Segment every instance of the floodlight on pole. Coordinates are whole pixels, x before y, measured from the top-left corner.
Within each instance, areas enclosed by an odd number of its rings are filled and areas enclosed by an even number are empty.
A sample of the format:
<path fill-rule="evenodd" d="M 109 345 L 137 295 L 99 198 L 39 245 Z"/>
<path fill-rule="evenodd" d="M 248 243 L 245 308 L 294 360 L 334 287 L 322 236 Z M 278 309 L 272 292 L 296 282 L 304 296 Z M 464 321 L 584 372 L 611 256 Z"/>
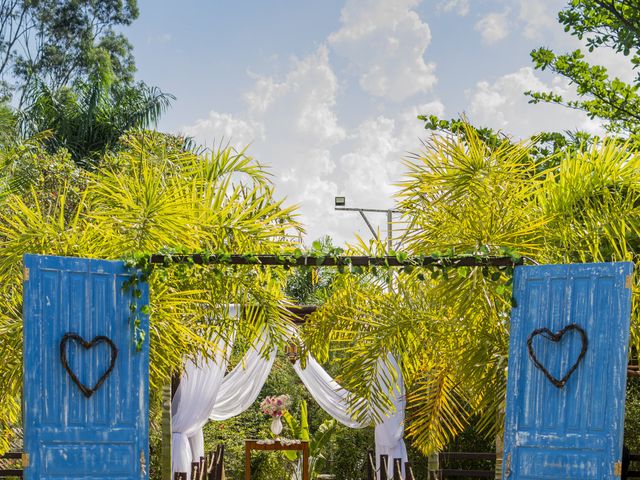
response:
<path fill-rule="evenodd" d="M 335 210 L 346 211 L 354 211 L 359 212 L 375 239 L 379 241 L 380 239 L 378 234 L 375 230 L 364 212 L 381 213 L 385 213 L 387 217 L 387 247 L 389 252 L 393 251 L 392 238 L 392 217 L 393 213 L 402 213 L 402 211 L 394 209 L 379 209 L 357 208 L 349 208 L 345 207 L 346 203 L 346 196 L 336 196 L 334 201 L 335 203 Z"/>

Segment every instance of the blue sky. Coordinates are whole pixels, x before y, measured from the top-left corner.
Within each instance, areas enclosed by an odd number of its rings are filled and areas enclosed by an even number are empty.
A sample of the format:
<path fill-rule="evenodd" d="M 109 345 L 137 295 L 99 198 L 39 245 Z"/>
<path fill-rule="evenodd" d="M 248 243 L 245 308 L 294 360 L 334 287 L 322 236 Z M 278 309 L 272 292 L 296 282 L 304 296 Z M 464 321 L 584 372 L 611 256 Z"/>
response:
<path fill-rule="evenodd" d="M 333 211 L 333 196 L 346 195 L 349 207 L 393 208 L 393 195 L 405 169 L 402 163 L 408 152 L 416 152 L 427 135 L 415 115 L 431 112 L 449 118 L 464 113 L 477 125 L 488 125 L 520 138 L 541 130 L 598 129 L 598 125 L 578 113 L 555 107 L 528 105 L 523 91 L 551 88 L 571 95 L 572 88 L 565 80 L 532 70 L 529 52 L 540 45 L 564 52 L 579 47 L 578 41 L 565 34 L 555 18 L 565 2 L 556 0 L 254 0 L 228 1 L 182 0 L 139 0 L 141 17 L 125 32 L 134 45 L 139 78 L 178 97 L 158 127 L 164 131 L 191 135 L 208 146 L 225 139 L 240 147 L 250 143 L 248 153 L 270 167 L 278 194 L 299 205 L 300 218 L 307 227 L 306 243 L 324 234 L 331 234 L 338 242 L 353 241 L 356 234 L 368 237 L 366 226 L 357 215 Z M 600 52 L 595 58 L 624 79 L 630 75 L 623 60 Z M 384 233 L 384 216 L 371 216 Z"/>

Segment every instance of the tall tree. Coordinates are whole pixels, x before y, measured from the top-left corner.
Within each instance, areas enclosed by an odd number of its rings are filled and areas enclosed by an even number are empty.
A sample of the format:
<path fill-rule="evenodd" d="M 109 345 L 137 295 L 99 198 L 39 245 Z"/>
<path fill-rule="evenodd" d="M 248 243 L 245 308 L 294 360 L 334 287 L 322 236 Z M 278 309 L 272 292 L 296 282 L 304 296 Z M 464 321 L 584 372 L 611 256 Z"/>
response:
<path fill-rule="evenodd" d="M 78 83 L 72 87 L 62 87 L 54 90 L 39 82 L 30 94 L 33 98 L 21 113 L 23 134 L 28 137 L 49 131 L 49 136 L 42 141 L 51 153 L 61 147 L 68 150 L 76 163 L 86 167 L 95 167 L 103 155 L 115 146 L 121 136 L 128 130 L 134 128 L 145 128 L 153 126 L 175 97 L 142 83 L 134 85 L 113 84 L 102 78 L 91 77 L 88 82 Z"/>
<path fill-rule="evenodd" d="M 34 80 L 38 80 L 55 89 L 79 79 L 86 80 L 89 75 L 96 74 L 114 77 L 125 83 L 132 82 L 135 69 L 132 47 L 124 35 L 115 31 L 117 27 L 130 24 L 139 14 L 136 0 L 0 0 L 0 79 L 5 97 L 15 88 L 24 93 Z"/>
<path fill-rule="evenodd" d="M 558 55 L 548 48 L 539 48 L 531 53 L 536 69 L 549 70 L 567 78 L 575 85 L 579 99 L 568 99 L 555 92 L 527 92 L 531 103 L 546 102 L 558 104 L 585 111 L 589 117 L 603 120 L 609 132 L 625 136 L 640 137 L 640 96 L 637 91 L 640 86 L 640 72 L 630 84 L 615 77 L 612 78 L 604 66 L 590 64 L 583 51 L 578 49 L 570 53 Z M 640 0 L 571 0 L 567 7 L 560 12 L 558 16 L 560 22 L 570 34 L 583 41 L 590 52 L 602 48 L 610 49 L 629 58 L 630 67 L 636 69 L 640 63 Z"/>

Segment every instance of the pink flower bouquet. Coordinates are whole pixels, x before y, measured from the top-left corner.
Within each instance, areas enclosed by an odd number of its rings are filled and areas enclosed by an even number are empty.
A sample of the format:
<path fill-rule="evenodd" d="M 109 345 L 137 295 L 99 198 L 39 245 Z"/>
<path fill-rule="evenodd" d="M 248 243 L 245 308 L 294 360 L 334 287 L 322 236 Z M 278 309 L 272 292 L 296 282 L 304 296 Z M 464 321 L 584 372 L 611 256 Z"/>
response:
<path fill-rule="evenodd" d="M 290 395 L 284 394 L 277 396 L 267 396 L 260 404 L 260 408 L 263 413 L 270 416 L 274 418 L 281 417 L 291 404 L 291 400 Z"/>

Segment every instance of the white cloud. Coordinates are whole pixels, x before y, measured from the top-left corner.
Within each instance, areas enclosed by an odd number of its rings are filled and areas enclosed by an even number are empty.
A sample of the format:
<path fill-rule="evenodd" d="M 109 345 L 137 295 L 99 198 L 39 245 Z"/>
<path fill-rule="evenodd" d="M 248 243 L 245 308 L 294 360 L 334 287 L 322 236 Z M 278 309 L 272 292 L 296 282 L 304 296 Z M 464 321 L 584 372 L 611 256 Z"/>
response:
<path fill-rule="evenodd" d="M 527 0 L 519 0 L 520 6 L 518 15 L 518 19 L 523 25 L 521 32 L 526 38 L 539 40 L 544 38 L 545 33 L 554 28 L 557 24 L 557 11 L 565 5 L 559 4 L 557 0 L 539 0 L 535 1 Z"/>
<path fill-rule="evenodd" d="M 156 44 L 161 45 L 169 43 L 172 39 L 172 35 L 169 33 L 163 33 L 159 34 L 147 36 L 147 44 Z"/>
<path fill-rule="evenodd" d="M 264 133 L 261 125 L 246 121 L 227 113 L 221 113 L 214 111 L 210 111 L 208 118 L 196 120 L 194 124 L 182 128 L 183 133 L 196 139 L 202 144 L 211 146 L 216 143 L 224 143 L 229 142 L 238 148 L 242 148 L 258 139 L 264 139 Z"/>
<path fill-rule="evenodd" d="M 547 104 L 532 105 L 528 104 L 528 98 L 522 93 L 528 90 L 539 91 L 553 90 L 568 98 L 575 98 L 575 91 L 566 80 L 559 77 L 553 78 L 550 83 L 543 82 L 531 67 L 523 67 L 516 71 L 498 78 L 495 82 L 481 81 L 477 83 L 475 90 L 471 93 L 469 116 L 472 123 L 481 126 L 489 126 L 520 138 L 526 137 L 541 131 L 560 131 L 576 129 L 586 130 L 593 133 L 601 131 L 598 122 L 588 119 L 584 113 L 559 106 Z"/>
<path fill-rule="evenodd" d="M 441 0 L 437 7 L 439 11 L 448 12 L 452 11 L 456 13 L 461 16 L 465 16 L 469 13 L 470 7 L 469 0 Z"/>
<path fill-rule="evenodd" d="M 339 242 L 353 238 L 354 232 L 368 238 L 368 229 L 358 216 L 345 212 L 335 212 L 333 203 L 335 195 L 346 195 L 349 205 L 377 208 L 393 208 L 392 194 L 397 190 L 394 186 L 404 170 L 401 159 L 410 151 L 415 151 L 420 145 L 419 138 L 425 135 L 422 122 L 416 119 L 418 114 L 444 114 L 444 106 L 438 101 L 420 104 L 394 115 L 390 114 L 356 120 L 355 126 L 351 128 L 341 123 L 336 111 L 340 88 L 325 47 L 320 47 L 317 51 L 300 60 L 294 61 L 289 72 L 279 78 L 254 75 L 254 84 L 245 94 L 245 109 L 234 114 L 212 111 L 207 118 L 199 120 L 182 129 L 202 141 L 223 136 L 241 140 L 240 144 L 252 141 L 249 154 L 270 166 L 278 195 L 287 197 L 288 202 L 300 205 L 301 221 L 306 225 L 308 241 L 328 233 Z M 374 215 L 370 220 L 384 232 L 386 217 Z"/>
<path fill-rule="evenodd" d="M 490 45 L 497 43 L 507 37 L 509 33 L 509 19 L 508 21 L 509 10 L 501 13 L 496 12 L 485 15 L 475 24 L 475 30 L 479 32 L 484 43 Z"/>
<path fill-rule="evenodd" d="M 377 97 L 383 97 L 398 101 L 403 100 L 418 93 L 430 91 L 437 81 L 434 64 L 425 62 L 424 53 L 431 40 L 431 33 L 428 24 L 424 23 L 413 9 L 421 0 L 348 0 L 341 12 L 341 28 L 329 36 L 329 43 L 337 54 L 347 59 L 356 70 L 361 88 L 368 93 Z"/>

